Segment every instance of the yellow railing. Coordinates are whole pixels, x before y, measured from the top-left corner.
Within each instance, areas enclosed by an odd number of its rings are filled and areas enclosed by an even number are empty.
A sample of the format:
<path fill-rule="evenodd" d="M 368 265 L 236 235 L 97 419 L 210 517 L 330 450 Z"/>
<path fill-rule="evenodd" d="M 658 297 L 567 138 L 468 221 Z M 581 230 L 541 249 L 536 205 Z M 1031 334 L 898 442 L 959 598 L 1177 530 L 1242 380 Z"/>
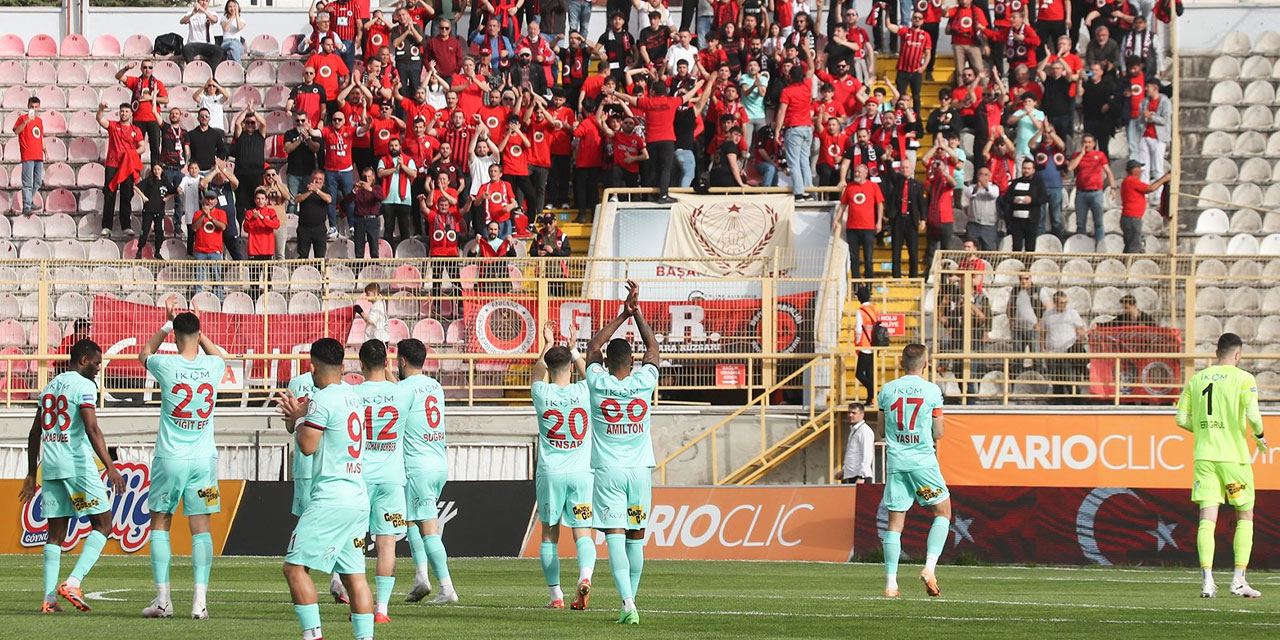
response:
<path fill-rule="evenodd" d="M 733 422 L 746 415 L 753 409 L 758 409 L 759 429 L 759 455 L 763 457 L 772 445 L 768 435 L 768 420 L 774 392 L 784 388 L 795 388 L 793 381 L 807 374 L 807 379 L 802 386 L 808 393 L 807 410 L 807 421 L 812 423 L 819 412 L 818 406 L 838 406 L 843 404 L 843 368 L 839 356 L 819 356 L 811 359 L 780 380 L 773 386 L 762 391 L 748 402 L 712 426 L 706 429 L 669 454 L 657 464 L 661 483 L 666 484 L 668 466 L 677 458 L 700 443 L 709 440 L 710 449 L 711 479 L 713 484 L 722 484 L 724 480 L 720 472 L 720 457 L 719 446 L 723 431 L 728 431 Z M 820 396 L 829 390 L 830 394 L 825 398 Z M 823 377 L 828 375 L 829 379 L 824 384 Z"/>

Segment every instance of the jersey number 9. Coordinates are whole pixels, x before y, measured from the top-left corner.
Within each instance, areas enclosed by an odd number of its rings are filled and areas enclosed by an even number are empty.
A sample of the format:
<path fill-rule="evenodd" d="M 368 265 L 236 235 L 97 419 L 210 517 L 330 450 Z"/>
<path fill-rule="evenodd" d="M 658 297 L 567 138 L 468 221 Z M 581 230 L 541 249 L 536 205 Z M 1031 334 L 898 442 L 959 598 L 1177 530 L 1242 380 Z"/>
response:
<path fill-rule="evenodd" d="M 363 422 L 358 412 L 353 412 L 349 415 L 348 422 L 348 434 L 352 443 L 348 448 L 349 455 L 353 458 L 359 458 L 363 445 L 363 434 L 364 436 Z"/>

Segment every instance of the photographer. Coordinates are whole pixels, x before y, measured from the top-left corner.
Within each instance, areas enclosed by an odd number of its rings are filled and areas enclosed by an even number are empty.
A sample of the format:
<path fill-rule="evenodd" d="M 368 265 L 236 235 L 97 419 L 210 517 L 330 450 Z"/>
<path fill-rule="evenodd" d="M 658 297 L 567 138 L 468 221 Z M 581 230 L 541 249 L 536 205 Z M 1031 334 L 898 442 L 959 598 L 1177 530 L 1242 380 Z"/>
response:
<path fill-rule="evenodd" d="M 531 242 L 530 254 L 539 257 L 557 257 L 566 258 L 572 254 L 569 236 L 559 229 L 556 214 L 542 214 L 538 221 L 542 226 Z M 567 278 L 570 278 L 567 260 L 560 260 L 560 275 L 551 280 L 549 286 L 552 297 L 562 297 L 566 295 Z M 544 272 L 544 276 L 551 275 Z"/>

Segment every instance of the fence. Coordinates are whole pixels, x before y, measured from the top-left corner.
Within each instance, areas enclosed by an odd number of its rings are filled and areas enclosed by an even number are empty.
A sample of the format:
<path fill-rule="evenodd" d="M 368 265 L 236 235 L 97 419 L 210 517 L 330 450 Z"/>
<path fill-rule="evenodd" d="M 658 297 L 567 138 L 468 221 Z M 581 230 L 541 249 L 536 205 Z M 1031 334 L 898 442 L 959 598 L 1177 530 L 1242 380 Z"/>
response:
<path fill-rule="evenodd" d="M 1177 398 L 1184 380 L 1196 369 L 1211 364 L 1215 341 L 1222 332 L 1238 333 L 1247 344 L 1241 366 L 1255 373 L 1262 402 L 1280 402 L 1280 289 L 1273 284 L 1280 275 L 1280 259 L 1237 256 L 1188 256 L 1029 254 L 941 252 L 934 287 L 925 298 L 926 312 L 931 312 L 931 345 L 935 358 L 935 375 L 950 396 L 966 402 L 1099 402 L 1107 404 L 1168 404 Z"/>
<path fill-rule="evenodd" d="M 410 259 L 242 262 L 80 261 L 0 261 L 0 400 L 6 405 L 31 401 L 31 394 L 65 366 L 65 354 L 74 339 L 91 336 L 104 348 L 106 361 L 101 378 L 104 404 L 144 404 L 156 402 L 152 381 L 135 359 L 139 348 L 164 321 L 166 301 L 200 310 L 203 330 L 232 355 L 220 396 L 226 401 L 261 405 L 293 375 L 305 369 L 306 348 L 317 337 L 335 337 L 348 345 L 347 377 L 360 380 L 356 350 L 368 336 L 393 342 L 413 336 L 429 345 L 428 372 L 438 376 L 452 399 L 470 404 L 516 401 L 527 396 L 529 367 L 542 348 L 540 327 L 545 320 L 554 321 L 561 337 L 583 351 L 590 335 L 618 313 L 630 272 L 642 262 L 653 275 L 655 260 L 517 257 L 481 259 Z M 776 277 L 772 257 L 764 258 L 759 277 L 713 278 L 682 270 L 641 280 L 641 304 L 661 343 L 663 401 L 740 401 L 769 386 L 816 352 L 815 329 L 838 318 L 823 318 L 816 297 L 827 284 L 822 278 Z M 624 334 L 640 349 L 639 335 L 629 323 Z M 375 283 L 381 290 L 371 297 L 364 290 Z"/>

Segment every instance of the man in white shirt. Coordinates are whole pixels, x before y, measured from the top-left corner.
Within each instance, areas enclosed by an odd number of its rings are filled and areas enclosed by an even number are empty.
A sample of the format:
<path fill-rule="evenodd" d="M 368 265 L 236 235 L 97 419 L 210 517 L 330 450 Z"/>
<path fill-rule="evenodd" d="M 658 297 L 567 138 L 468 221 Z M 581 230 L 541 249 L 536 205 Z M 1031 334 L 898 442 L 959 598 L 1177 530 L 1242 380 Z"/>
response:
<path fill-rule="evenodd" d="M 1053 294 L 1053 308 L 1045 311 L 1036 328 L 1041 333 L 1041 350 L 1055 353 L 1082 352 L 1085 335 L 1085 325 L 1077 312 L 1067 306 L 1067 295 L 1062 290 Z M 1069 384 L 1077 375 L 1084 360 L 1049 360 L 1049 378 L 1054 381 L 1053 392 L 1056 397 L 1075 395 L 1075 385 Z"/>
<path fill-rule="evenodd" d="M 692 34 L 688 31 L 680 31 L 677 42 L 669 46 L 665 58 L 668 74 L 673 75 L 677 74 L 677 65 L 680 60 L 685 60 L 688 64 L 688 69 L 695 69 L 698 49 L 691 44 Z"/>
<path fill-rule="evenodd" d="M 977 170 L 976 182 L 968 187 L 968 197 L 966 234 L 968 239 L 974 241 L 982 251 L 996 251 L 999 247 L 998 220 L 998 199 L 1000 195 L 999 187 L 991 180 L 992 176 L 990 169 L 985 166 Z"/>
<path fill-rule="evenodd" d="M 875 434 L 870 426 L 865 423 L 865 409 L 863 403 L 849 403 L 848 412 L 850 432 L 841 469 L 836 472 L 835 479 L 845 484 L 860 484 L 872 482 L 873 477 L 873 465 Z"/>
<path fill-rule="evenodd" d="M 209 0 L 196 0 L 189 13 L 181 17 L 180 24 L 188 25 L 188 36 L 182 51 L 183 58 L 187 64 L 198 58 L 204 59 L 215 70 L 223 59 L 223 51 L 215 42 L 215 37 L 222 34 L 218 15 L 209 9 Z"/>

